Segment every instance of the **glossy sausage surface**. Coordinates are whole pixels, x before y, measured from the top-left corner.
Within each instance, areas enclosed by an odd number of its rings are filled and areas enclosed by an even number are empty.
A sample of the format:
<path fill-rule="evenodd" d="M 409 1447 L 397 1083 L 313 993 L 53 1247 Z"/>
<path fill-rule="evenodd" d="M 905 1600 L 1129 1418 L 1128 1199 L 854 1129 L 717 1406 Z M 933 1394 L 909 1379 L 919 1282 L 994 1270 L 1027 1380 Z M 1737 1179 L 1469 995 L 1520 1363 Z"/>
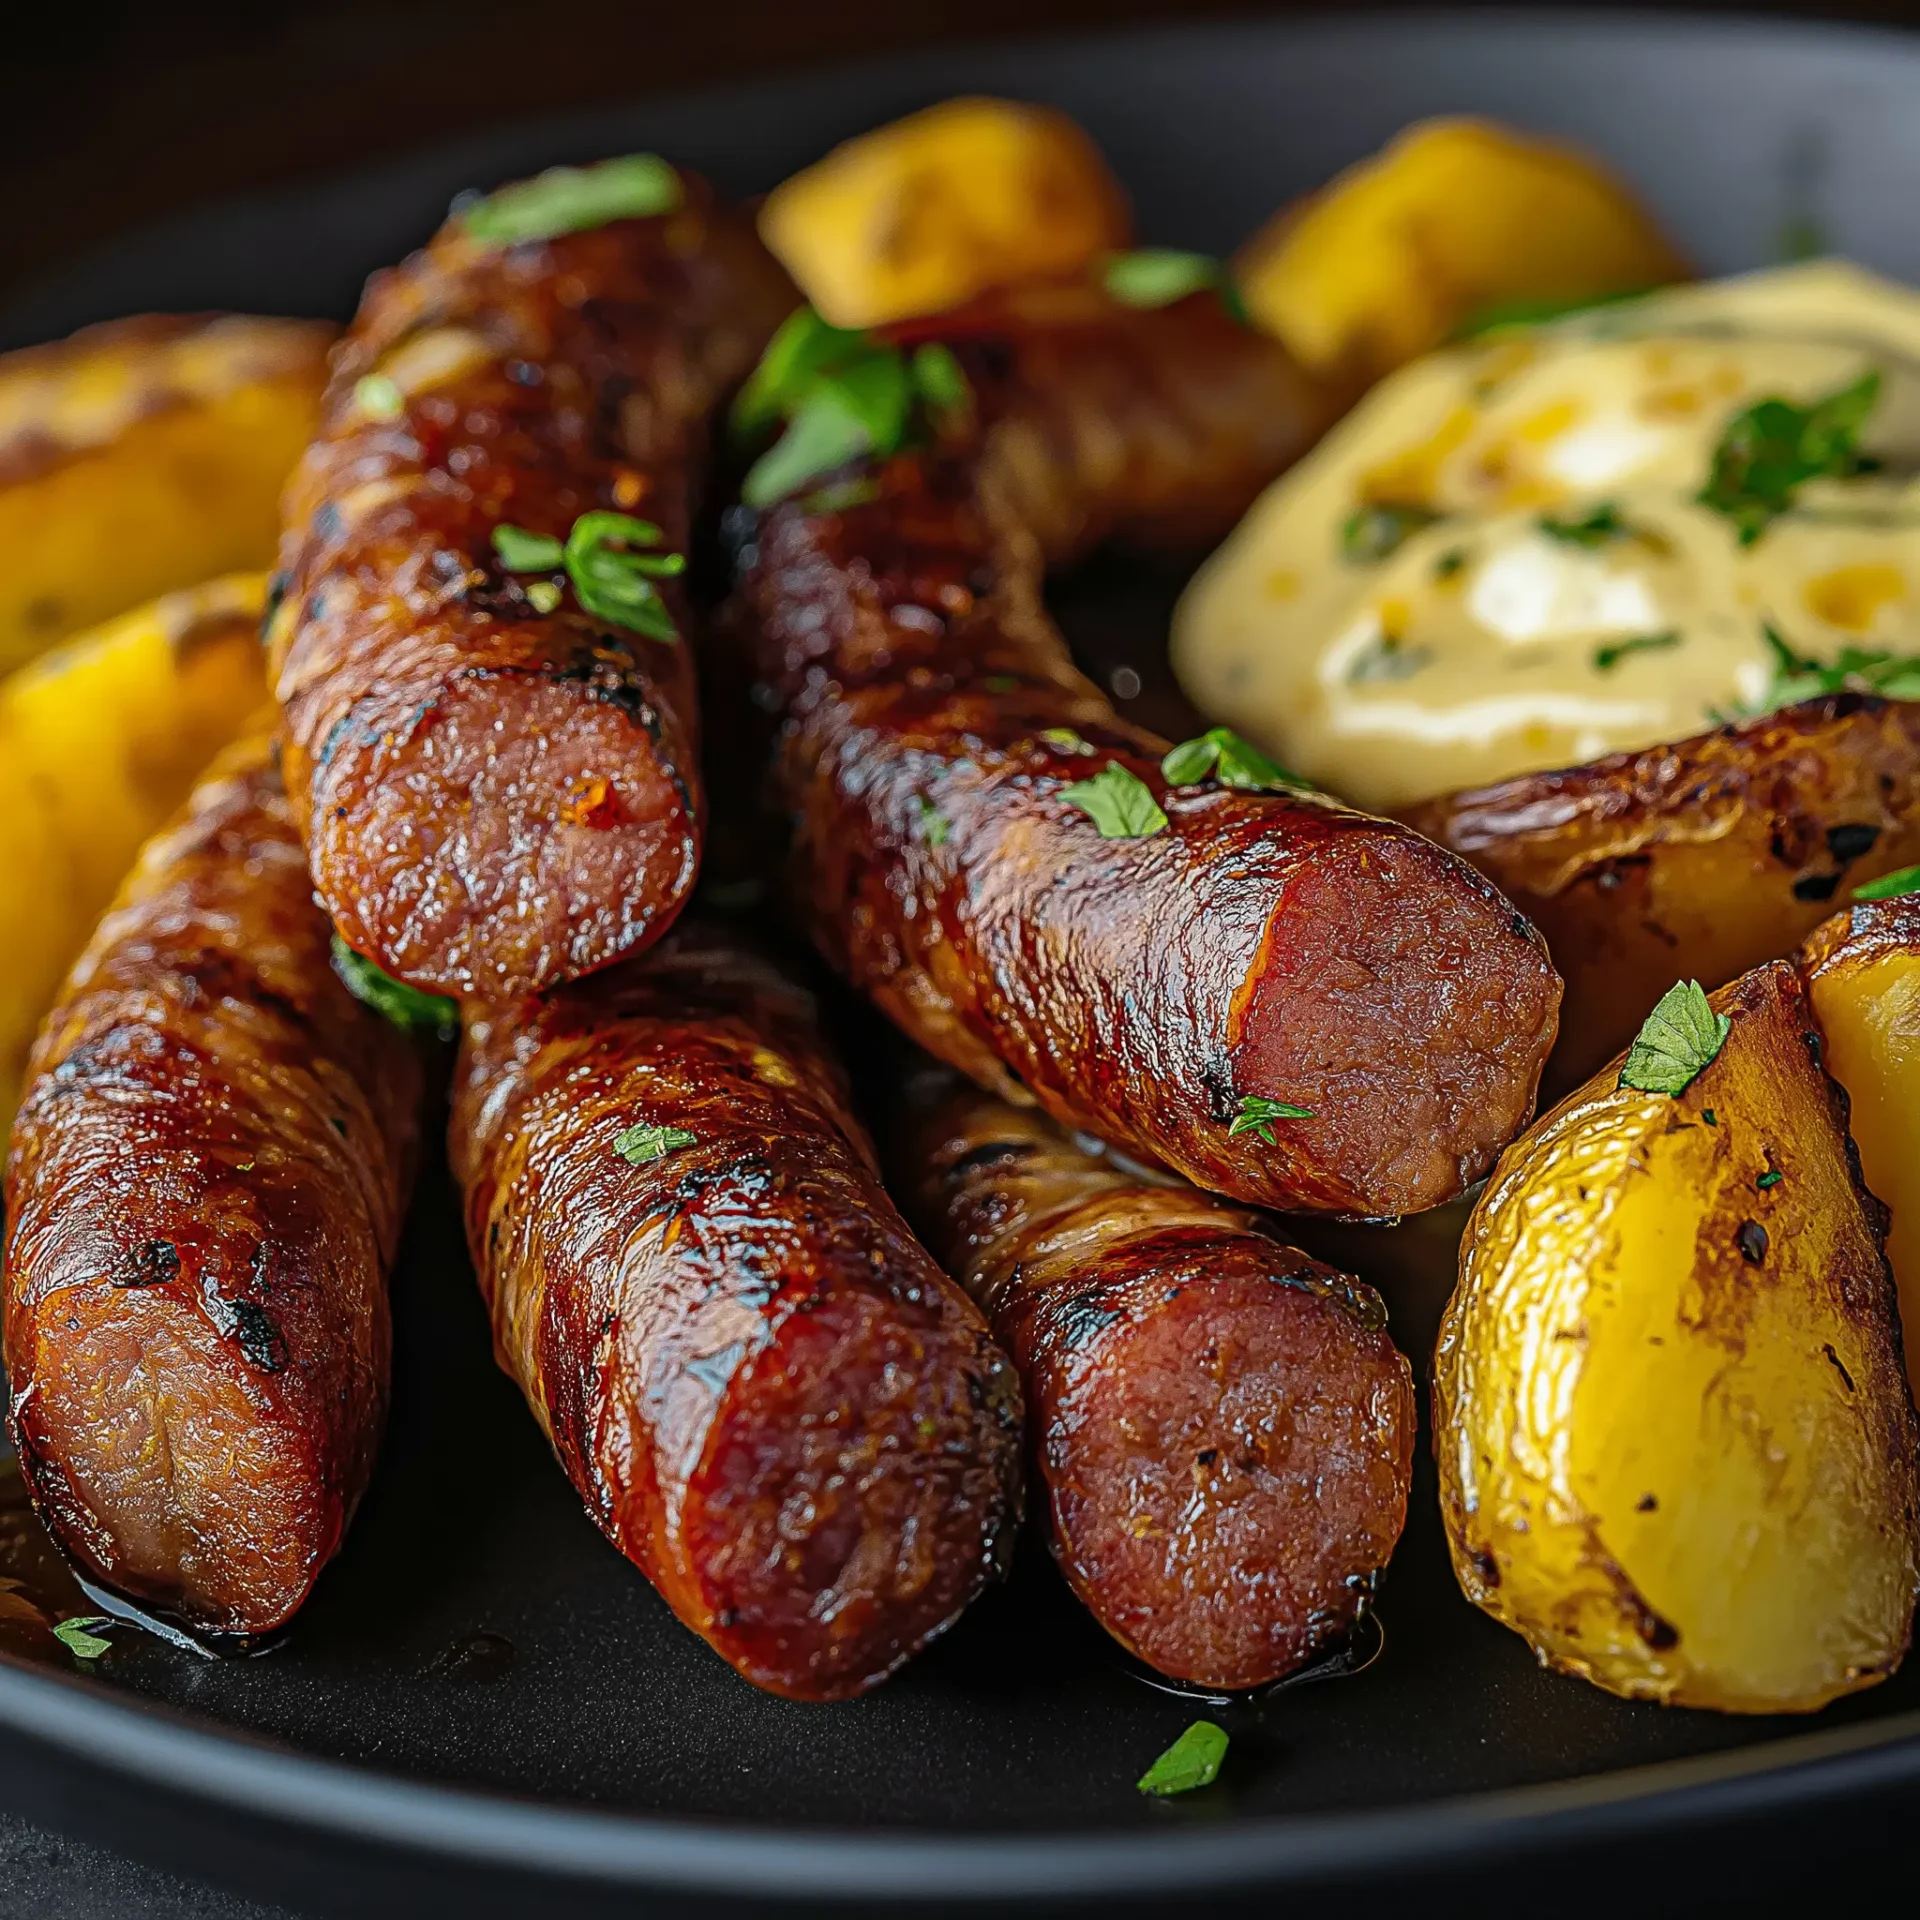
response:
<path fill-rule="evenodd" d="M 1003 1564 L 1018 1517 L 1021 1405 L 1016 1377 L 974 1308 L 915 1241 L 885 1194 L 806 995 L 729 933 L 685 924 L 650 955 L 511 1013 L 476 1012 L 468 1022 L 450 1138 L 476 1264 L 490 1304 L 500 1362 L 520 1385 L 596 1524 L 645 1573 L 678 1616 L 749 1680 L 793 1699 L 845 1699 L 879 1682 L 950 1622 Z M 668 1130 L 636 1146 L 635 1128 Z"/>
<path fill-rule="evenodd" d="M 1266 1683 L 1339 1646 L 1404 1526 L 1416 1429 L 1411 1369 L 1385 1333 L 1385 1309 L 1372 1290 L 1283 1243 L 1273 1223 L 1179 1184 L 1153 1180 L 1086 1149 L 1029 1109 L 1014 1108 L 936 1068 L 916 1077 L 893 1155 L 897 1186 L 922 1237 L 978 1302 L 1019 1368 L 1029 1407 L 1031 1460 L 1046 1497 L 1052 1551 L 1076 1591 L 1114 1638 L 1163 1673 L 1209 1687 L 1244 1688 Z"/>
<path fill-rule="evenodd" d="M 347 993 L 330 964 L 330 925 L 313 904 L 303 848 L 265 742 L 232 752 L 197 790 L 178 823 L 151 842 L 42 1029 L 6 1172 L 6 1353 L 12 1434 L 37 1508 L 68 1552 L 92 1577 L 206 1636 L 262 1634 L 287 1621 L 339 1544 L 371 1471 L 387 1402 L 390 1338 L 386 1287 L 417 1155 L 423 1067 L 411 1044 Z"/>
<path fill-rule="evenodd" d="M 1197 299 L 1156 313 L 1109 310 L 1110 341 L 1076 321 L 1073 348 L 1028 360 L 1025 337 L 955 337 L 988 428 L 973 450 L 907 452 L 872 472 L 872 498 L 831 511 L 790 500 L 759 516 L 745 539 L 728 627 L 751 657 L 760 702 L 783 721 L 772 788 L 792 827 L 791 877 L 800 912 L 822 952 L 924 1047 L 993 1089 L 1174 1167 L 1200 1185 L 1273 1206 L 1390 1216 L 1443 1202 L 1479 1176 L 1528 1115 L 1554 1026 L 1560 986 L 1534 928 L 1468 865 L 1405 828 L 1300 792 L 1247 792 L 1208 781 L 1171 790 L 1158 769 L 1166 743 L 1125 722 L 1073 667 L 1040 599 L 1045 558 L 1197 501 L 1237 499 L 1252 458 L 1195 400 L 1228 319 Z M 1065 791 L 1117 764 L 1144 783 L 1169 823 L 1146 837 L 1109 838 Z M 1255 1133 L 1242 1124 L 1251 1099 L 1307 1109 Z M 1291 446 L 1308 431 L 1296 404 Z"/>
<path fill-rule="evenodd" d="M 679 211 L 511 245 L 474 240 L 457 215 L 425 250 L 374 280 L 336 361 L 320 436 L 288 491 L 285 598 L 269 630 L 285 719 L 287 776 L 320 893 L 351 945 L 414 986 L 459 997 L 514 996 L 593 970 L 657 938 L 686 900 L 699 862 L 703 809 L 690 649 L 589 613 L 572 593 L 544 613 L 493 549 L 500 523 L 563 539 L 581 513 L 608 509 L 656 524 L 659 552 L 685 555 L 715 404 L 750 365 L 795 296 L 744 217 L 722 209 L 690 178 Z M 657 583 L 677 627 L 687 626 L 680 581 Z"/>

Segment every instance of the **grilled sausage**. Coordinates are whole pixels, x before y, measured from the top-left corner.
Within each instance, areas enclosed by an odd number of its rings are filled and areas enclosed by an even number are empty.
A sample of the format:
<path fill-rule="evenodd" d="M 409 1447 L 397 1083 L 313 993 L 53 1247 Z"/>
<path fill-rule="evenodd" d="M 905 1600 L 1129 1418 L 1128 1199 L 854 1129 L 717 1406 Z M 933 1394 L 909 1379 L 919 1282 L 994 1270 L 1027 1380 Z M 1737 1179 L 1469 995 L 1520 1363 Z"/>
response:
<path fill-rule="evenodd" d="M 450 1135 L 475 1262 L 491 1308 L 500 1362 L 519 1383 L 597 1525 L 648 1577 L 681 1619 L 752 1682 L 793 1699 L 844 1699 L 875 1685 L 949 1623 L 1003 1563 L 1018 1516 L 1018 1383 L 975 1310 L 913 1239 L 883 1191 L 805 993 L 726 934 L 691 924 L 643 959 L 508 1014 L 476 1011 L 468 1021 Z"/>
<path fill-rule="evenodd" d="M 321 435 L 289 489 L 285 600 L 269 631 L 286 725 L 286 772 L 320 893 L 350 945 L 408 984 L 452 996 L 513 997 L 595 969 L 658 937 L 688 896 L 699 860 L 702 812 L 689 649 L 592 612 L 576 595 L 553 607 L 546 582 L 508 572 L 492 541 L 501 523 L 564 539 L 582 514 L 605 509 L 653 522 L 660 553 L 684 555 L 714 404 L 745 370 L 796 296 L 743 217 L 718 209 L 702 184 L 687 179 L 679 211 L 510 245 L 473 238 L 457 216 L 422 253 L 375 279 L 336 362 Z M 655 582 L 676 628 L 686 626 L 679 581 Z"/>
<path fill-rule="evenodd" d="M 91 1577 L 201 1635 L 252 1636 L 277 1628 L 293 1614 L 340 1543 L 372 1468 L 387 1400 L 390 1336 L 386 1289 L 417 1153 L 423 1069 L 410 1043 L 351 996 L 330 965 L 330 926 L 313 905 L 303 850 L 265 741 L 234 750 L 197 789 L 178 823 L 152 840 L 42 1029 L 7 1168 L 5 1352 L 13 1439 L 37 1508 L 65 1549 Z"/>
<path fill-rule="evenodd" d="M 1131 1173 L 1069 1139 L 1030 1109 L 1016 1109 L 934 1067 L 912 1082 L 897 1145 L 897 1188 L 925 1242 L 978 1302 L 1019 1369 L 1029 1410 L 1033 1471 L 1046 1490 L 1052 1551 L 1074 1589 L 1114 1638 L 1164 1674 L 1205 1685 L 1239 1689 L 1275 1680 L 1336 1645 L 1350 1629 L 1405 1522 L 1416 1420 L 1410 1368 L 1385 1334 L 1385 1310 L 1373 1291 L 1283 1243 L 1269 1222 L 1184 1186 Z"/>
<path fill-rule="evenodd" d="M 750 655 L 762 703 L 784 719 L 772 786 L 792 825 L 791 875 L 801 914 L 823 953 L 924 1047 L 995 1090 L 1173 1166 L 1200 1185 L 1270 1205 L 1386 1216 L 1438 1204 L 1478 1177 L 1527 1116 L 1554 1027 L 1560 986 L 1534 929 L 1463 862 L 1405 829 L 1301 792 L 1248 792 L 1212 781 L 1171 789 L 1158 768 L 1166 743 L 1124 721 L 1073 667 L 1039 597 L 1047 548 L 1075 549 L 1106 530 L 1137 528 L 1188 497 L 1225 503 L 1244 489 L 1247 443 L 1202 409 L 1210 353 L 1239 331 L 1202 299 L 1155 313 L 1109 310 L 1108 333 L 1078 325 L 1060 342 L 956 335 L 987 431 L 972 447 L 910 451 L 869 469 L 864 500 L 842 486 L 777 505 L 750 525 L 727 625 Z M 1143 782 L 1167 823 L 1142 837 L 1110 837 L 1066 792 L 1112 766 Z M 1308 1111 L 1261 1123 L 1270 1103 Z"/>

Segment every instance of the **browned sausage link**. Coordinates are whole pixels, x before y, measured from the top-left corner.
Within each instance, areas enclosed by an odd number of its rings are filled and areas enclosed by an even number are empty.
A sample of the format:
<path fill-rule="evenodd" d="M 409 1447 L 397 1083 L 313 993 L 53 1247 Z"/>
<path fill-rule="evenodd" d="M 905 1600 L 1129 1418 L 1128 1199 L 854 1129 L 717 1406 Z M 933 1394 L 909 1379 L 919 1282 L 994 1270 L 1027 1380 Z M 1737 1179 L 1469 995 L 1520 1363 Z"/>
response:
<path fill-rule="evenodd" d="M 752 648 L 766 703 L 786 717 L 775 786 L 792 820 L 794 888 L 817 945 L 926 1048 L 1013 1098 L 1033 1097 L 1057 1118 L 1166 1161 L 1201 1185 L 1267 1204 L 1385 1216 L 1438 1204 L 1478 1177 L 1529 1114 L 1560 988 L 1533 928 L 1463 862 L 1405 829 L 1310 795 L 1244 792 L 1209 782 L 1170 791 L 1158 768 L 1165 743 L 1124 721 L 1074 668 L 1042 605 L 1038 543 L 1007 500 L 1026 497 L 1037 456 L 1010 480 L 997 454 L 1017 428 L 1029 453 L 1039 434 L 1014 413 L 975 461 L 909 453 L 878 469 L 873 500 L 832 513 L 789 501 L 763 516 L 747 548 L 731 624 Z M 1190 419 L 1162 420 L 1153 403 L 1168 389 L 1146 382 L 1108 425 L 1134 452 L 1111 463 L 1182 462 L 1204 491 L 1210 442 Z M 1170 824 L 1146 837 L 1107 838 L 1063 791 L 1117 763 L 1147 785 Z M 1196 348 L 1173 311 L 1115 316 L 1116 333 L 1140 353 L 1183 363 Z M 1250 1131 L 1249 1099 L 1310 1110 Z M 1051 374 L 1070 388 L 1092 347 Z M 1054 466 L 1055 486 L 1068 489 L 1078 469 Z"/>
<path fill-rule="evenodd" d="M 202 1634 L 254 1636 L 286 1622 L 338 1547 L 373 1466 L 387 1399 L 390 1340 L 386 1285 L 417 1155 L 422 1075 L 413 1047 L 342 987 L 329 960 L 330 926 L 313 905 L 303 849 L 265 742 L 231 753 L 196 791 L 179 823 L 151 842 L 43 1028 L 8 1161 L 5 1346 L 12 1434 L 37 1507 L 67 1551 L 92 1577 Z"/>
<path fill-rule="evenodd" d="M 375 279 L 337 362 L 321 435 L 288 493 L 287 595 L 271 629 L 287 732 L 287 774 L 320 892 L 349 942 L 399 979 L 442 994 L 512 996 L 590 971 L 657 937 L 684 902 L 696 875 L 701 829 L 694 691 L 688 648 L 595 616 L 572 597 L 543 615 L 544 584 L 506 572 L 491 539 L 501 522 L 563 539 L 582 512 L 613 509 L 657 524 L 661 551 L 684 554 L 713 406 L 747 368 L 795 296 L 746 223 L 689 179 L 680 211 L 514 245 L 482 244 L 455 218 L 423 253 Z M 686 627 L 679 581 L 657 582 L 677 626 Z"/>
<path fill-rule="evenodd" d="M 1151 1182 L 1079 1147 L 1044 1120 L 931 1070 L 915 1083 L 898 1149 L 898 1186 L 923 1237 L 979 1302 L 1019 1369 L 1027 1398 L 1035 1473 L 1046 1486 L 1053 1552 L 1075 1590 L 1113 1636 L 1162 1673 L 1214 1687 L 1253 1687 L 1293 1670 L 1343 1639 L 1405 1523 L 1416 1422 L 1410 1368 L 1384 1333 L 1385 1311 L 1374 1292 L 1281 1242 L 1267 1222 L 1182 1185 Z"/>
<path fill-rule="evenodd" d="M 1017 1517 L 1020 1405 L 1017 1381 L 974 1308 L 917 1244 L 884 1193 L 805 994 L 728 936 L 689 925 L 645 958 L 509 1016 L 470 1019 L 458 1080 L 451 1147 L 502 1363 L 521 1385 L 597 1525 L 646 1574 L 680 1618 L 749 1680 L 793 1699 L 847 1698 L 879 1682 L 950 1622 L 1003 1563 Z"/>

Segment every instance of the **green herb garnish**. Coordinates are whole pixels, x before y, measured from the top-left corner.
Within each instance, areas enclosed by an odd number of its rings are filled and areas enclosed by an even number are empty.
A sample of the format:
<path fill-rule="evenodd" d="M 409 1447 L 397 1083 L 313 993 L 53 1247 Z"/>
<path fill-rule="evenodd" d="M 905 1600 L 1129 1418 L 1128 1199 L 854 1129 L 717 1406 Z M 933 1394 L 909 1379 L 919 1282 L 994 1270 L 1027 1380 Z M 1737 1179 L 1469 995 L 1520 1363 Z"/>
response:
<path fill-rule="evenodd" d="M 592 510 L 577 517 L 565 541 L 504 523 L 492 529 L 492 543 L 502 565 L 510 572 L 548 572 L 564 566 L 582 609 L 597 618 L 664 642 L 675 642 L 681 637 L 654 581 L 683 574 L 687 563 L 683 554 L 656 551 L 663 536 L 658 525 L 610 510 Z M 528 598 L 543 613 L 559 605 L 557 595 L 528 588 Z"/>
<path fill-rule="evenodd" d="M 356 382 L 353 391 L 354 404 L 361 413 L 372 419 L 389 421 L 401 418 L 405 410 L 404 396 L 396 382 L 384 374 L 369 374 Z"/>
<path fill-rule="evenodd" d="M 915 795 L 913 799 L 916 810 L 918 831 L 921 838 L 927 845 L 937 847 L 946 845 L 950 832 L 950 822 L 924 795 Z"/>
<path fill-rule="evenodd" d="M 1105 839 L 1151 837 L 1168 828 L 1168 819 L 1145 782 L 1118 762 L 1110 762 L 1097 776 L 1061 788 L 1061 797 L 1088 816 Z"/>
<path fill-rule="evenodd" d="M 1075 729 L 1061 727 L 1041 729 L 1037 737 L 1040 741 L 1060 752 L 1075 753 L 1088 753 L 1094 751 Z"/>
<path fill-rule="evenodd" d="M 1383 633 L 1378 635 L 1354 655 L 1346 671 L 1346 678 L 1350 684 L 1399 681 L 1414 677 L 1432 663 L 1433 650 L 1424 646 L 1407 647 L 1397 638 Z"/>
<path fill-rule="evenodd" d="M 492 529 L 491 543 L 504 569 L 513 572 L 546 571 L 559 568 L 564 562 L 564 543 L 553 536 L 537 533 L 509 524 L 499 524 Z"/>
<path fill-rule="evenodd" d="M 107 1615 L 82 1615 L 67 1618 L 52 1626 L 53 1635 L 77 1658 L 89 1661 L 98 1660 L 111 1649 L 111 1642 L 90 1629 L 114 1624 Z"/>
<path fill-rule="evenodd" d="M 463 215 L 466 234 L 481 241 L 511 243 L 550 238 L 623 219 L 655 216 L 676 210 L 683 201 L 682 183 L 676 171 L 659 156 L 644 153 L 609 159 L 583 167 L 554 167 L 533 178 L 505 186 L 474 205 Z"/>
<path fill-rule="evenodd" d="M 1191 1725 L 1152 1765 L 1137 1783 L 1139 1791 L 1160 1797 L 1191 1791 L 1214 1783 L 1229 1746 L 1229 1735 L 1213 1722 L 1199 1721 Z"/>
<path fill-rule="evenodd" d="M 1277 1144 L 1270 1122 L 1280 1119 L 1301 1119 L 1314 1117 L 1312 1110 L 1254 1095 L 1245 1095 L 1239 1101 L 1239 1110 L 1230 1123 L 1227 1134 L 1230 1139 L 1246 1133 L 1253 1133 L 1269 1146 Z"/>
<path fill-rule="evenodd" d="M 632 1166 L 651 1164 L 680 1149 L 696 1144 L 696 1135 L 685 1130 L 668 1126 L 642 1124 L 626 1129 L 617 1136 L 614 1142 L 614 1151 Z"/>
<path fill-rule="evenodd" d="M 1250 791 L 1308 790 L 1308 783 L 1275 763 L 1227 727 L 1216 727 L 1197 737 L 1174 746 L 1161 761 L 1161 772 L 1172 785 L 1196 785 L 1211 775 L 1228 787 Z"/>
<path fill-rule="evenodd" d="M 1577 520 L 1568 520 L 1545 514 L 1538 516 L 1536 524 L 1540 532 L 1555 540 L 1595 551 L 1617 540 L 1630 537 L 1634 529 L 1620 516 L 1613 502 L 1601 502 Z"/>
<path fill-rule="evenodd" d="M 1443 517 L 1435 509 L 1416 503 L 1376 503 L 1362 507 L 1347 518 L 1341 529 L 1341 553 L 1347 561 L 1358 564 L 1374 564 L 1389 557 L 1410 537 Z"/>
<path fill-rule="evenodd" d="M 1596 669 L 1603 672 L 1612 670 L 1624 658 L 1634 653 L 1670 649 L 1680 644 L 1682 637 L 1678 631 L 1669 629 L 1663 632 L 1634 636 L 1596 648 L 1593 655 L 1593 663 Z"/>
<path fill-rule="evenodd" d="M 1898 898 L 1920 890 L 1920 865 L 1913 865 L 1891 871 L 1852 890 L 1852 898 L 1856 901 L 1872 901 Z"/>
<path fill-rule="evenodd" d="M 1864 692 L 1896 699 L 1920 699 L 1920 656 L 1846 647 L 1830 665 L 1797 653 L 1770 621 L 1762 621 L 1762 635 L 1774 662 L 1774 675 L 1755 712 L 1767 712 L 1802 701 L 1844 691 Z"/>
<path fill-rule="evenodd" d="M 1879 396 L 1882 382 L 1879 370 L 1871 370 L 1852 383 L 1805 407 L 1777 397 L 1768 397 L 1742 410 L 1729 422 L 1714 453 L 1710 478 L 1696 498 L 1733 521 L 1741 547 L 1753 545 L 1777 517 L 1791 509 L 1803 484 L 1820 478 L 1849 479 L 1873 470 L 1878 463 L 1858 449 L 1859 435 Z"/>
<path fill-rule="evenodd" d="M 1662 996 L 1631 1045 L 1619 1077 L 1619 1086 L 1649 1093 L 1678 1095 L 1715 1059 L 1730 1030 L 1730 1016 L 1713 1012 L 1706 994 L 1697 981 L 1678 982 Z"/>
<path fill-rule="evenodd" d="M 1451 579 L 1461 572 L 1467 564 L 1468 556 L 1464 548 L 1451 548 L 1439 555 L 1434 563 L 1433 577 L 1437 582 Z"/>
<path fill-rule="evenodd" d="M 557 610 L 564 597 L 561 589 L 553 580 L 539 579 L 527 583 L 523 589 L 525 597 L 537 614 L 548 615 Z"/>
<path fill-rule="evenodd" d="M 1643 299 L 1659 288 L 1647 287 L 1560 298 L 1523 299 L 1500 303 L 1481 309 L 1455 328 L 1449 339 L 1456 342 L 1480 338 L 1495 332 L 1536 326 L 1593 310 Z"/>
<path fill-rule="evenodd" d="M 1249 320 L 1240 295 L 1224 264 L 1214 257 L 1195 252 L 1166 249 L 1141 249 L 1109 255 L 1101 276 L 1106 291 L 1121 304 L 1140 309 L 1159 309 L 1199 292 L 1215 292 L 1230 315 L 1244 325 Z"/>
<path fill-rule="evenodd" d="M 449 1042 L 459 1031 L 459 1007 L 453 999 L 424 993 L 393 979 L 369 959 L 352 949 L 336 930 L 332 939 L 332 958 L 336 973 L 357 999 L 404 1032 Z"/>
<path fill-rule="evenodd" d="M 1770 1170 L 1757 1177 L 1755 1184 L 1758 1190 L 1767 1190 L 1782 1182 L 1784 1178 L 1783 1173 L 1778 1170 Z"/>

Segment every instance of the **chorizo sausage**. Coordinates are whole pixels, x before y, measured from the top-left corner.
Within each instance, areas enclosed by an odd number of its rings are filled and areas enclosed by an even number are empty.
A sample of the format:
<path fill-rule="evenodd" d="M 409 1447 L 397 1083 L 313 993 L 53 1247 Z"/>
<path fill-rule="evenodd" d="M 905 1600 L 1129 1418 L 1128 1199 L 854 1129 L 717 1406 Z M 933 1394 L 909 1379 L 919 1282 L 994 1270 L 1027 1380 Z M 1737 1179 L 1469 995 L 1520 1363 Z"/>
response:
<path fill-rule="evenodd" d="M 233 750 L 196 790 L 179 821 L 152 841 L 44 1024 L 14 1134 L 6 1181 L 5 1342 L 12 1433 L 32 1499 L 60 1543 L 88 1574 L 155 1613 L 208 1637 L 264 1635 L 291 1618 L 340 1542 L 371 1472 L 387 1401 L 390 1341 L 386 1288 L 417 1156 L 423 1072 L 413 1045 L 353 997 L 332 969 L 329 924 L 313 904 L 304 851 L 266 741 Z"/>
<path fill-rule="evenodd" d="M 924 1047 L 998 1092 L 1172 1166 L 1200 1185 L 1271 1206 L 1388 1216 L 1439 1204 L 1479 1177 L 1528 1115 L 1555 1025 L 1560 986 L 1535 930 L 1471 867 L 1408 830 L 1271 779 L 1263 792 L 1210 775 L 1171 785 L 1160 767 L 1167 743 L 1124 721 L 1072 665 L 1040 599 L 1047 548 L 1077 548 L 1104 531 L 1146 525 L 1182 500 L 1238 497 L 1218 474 L 1248 469 L 1244 435 L 1218 431 L 1203 406 L 1211 346 L 1232 323 L 1198 299 L 1159 312 L 1109 311 L 1110 338 L 1082 324 L 1041 363 L 1026 334 L 953 336 L 983 425 L 968 440 L 906 451 L 745 519 L 727 628 L 749 652 L 759 703 L 782 718 L 772 788 L 792 826 L 791 879 L 801 914 L 821 952 Z M 1083 380 L 1104 404 L 1080 404 Z"/>
<path fill-rule="evenodd" d="M 715 402 L 743 373 L 796 296 L 743 217 L 718 207 L 702 183 L 672 175 L 671 210 L 510 243 L 476 231 L 474 213 L 457 214 L 423 252 L 374 280 L 336 360 L 319 437 L 288 491 L 284 599 L 268 630 L 285 720 L 287 778 L 320 894 L 350 945 L 410 986 L 459 997 L 513 997 L 592 970 L 646 944 L 669 924 L 694 885 L 702 828 L 695 701 L 680 580 L 659 569 L 683 564 Z M 609 610 L 608 584 L 645 605 Z M 537 537 L 501 550 L 499 527 Z"/>
<path fill-rule="evenodd" d="M 949 1623 L 1003 1564 L 1018 1517 L 1020 1402 L 1017 1380 L 975 1309 L 915 1241 L 884 1192 L 805 993 L 730 936 L 698 924 L 684 925 L 646 957 L 513 1010 L 471 1009 L 456 1085 L 450 1147 L 502 1366 L 517 1380 L 596 1525 L 642 1570 L 679 1617 L 750 1681 L 792 1699 L 845 1699 L 876 1684 Z"/>
<path fill-rule="evenodd" d="M 924 1241 L 979 1303 L 1019 1370 L 1028 1403 L 1032 1470 L 1045 1490 L 1052 1552 L 1075 1591 L 1115 1639 L 1164 1674 L 1211 1687 L 1244 1688 L 1275 1680 L 1335 1646 L 1347 1633 L 1405 1524 L 1416 1423 L 1411 1370 L 1385 1333 L 1385 1310 L 1373 1291 L 1283 1243 L 1270 1222 L 1185 1186 L 1132 1173 L 1066 1137 L 1031 1109 L 1014 1108 L 934 1067 L 910 1082 L 905 1123 L 897 1132 L 897 1186 Z"/>

